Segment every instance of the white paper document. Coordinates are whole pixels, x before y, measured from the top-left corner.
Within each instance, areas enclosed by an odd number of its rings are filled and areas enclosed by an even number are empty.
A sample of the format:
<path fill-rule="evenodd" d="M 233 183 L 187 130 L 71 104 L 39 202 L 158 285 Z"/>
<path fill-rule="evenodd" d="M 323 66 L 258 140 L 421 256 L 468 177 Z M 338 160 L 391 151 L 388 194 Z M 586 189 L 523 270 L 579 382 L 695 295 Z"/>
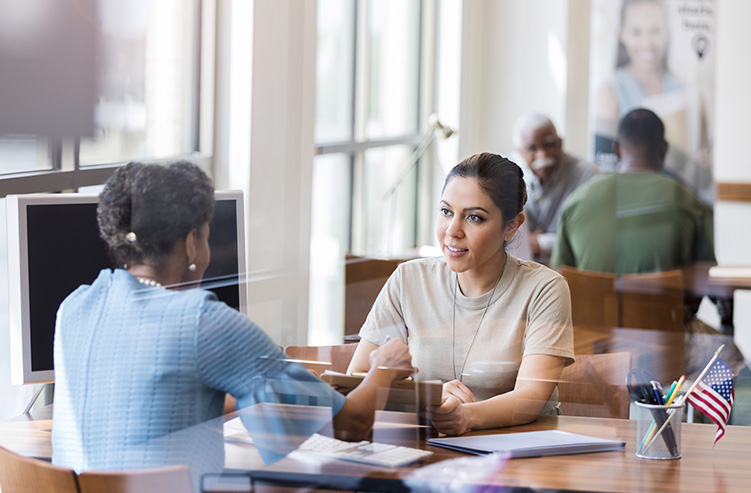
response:
<path fill-rule="evenodd" d="M 622 441 L 604 439 L 555 430 L 475 436 L 427 439 L 428 444 L 480 455 L 492 453 L 508 453 L 511 458 L 520 458 L 553 455 L 560 455 L 607 451 L 622 450 L 626 443 Z"/>

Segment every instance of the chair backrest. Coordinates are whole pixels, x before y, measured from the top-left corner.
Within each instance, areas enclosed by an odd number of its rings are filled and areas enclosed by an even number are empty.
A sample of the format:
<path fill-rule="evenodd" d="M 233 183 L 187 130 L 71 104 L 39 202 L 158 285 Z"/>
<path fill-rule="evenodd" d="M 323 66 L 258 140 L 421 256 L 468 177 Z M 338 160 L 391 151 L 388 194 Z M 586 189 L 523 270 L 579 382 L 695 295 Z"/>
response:
<path fill-rule="evenodd" d="M 83 472 L 78 475 L 78 479 L 81 493 L 160 493 L 165 492 L 190 493 L 194 491 L 189 468 L 183 465 L 158 468 L 122 471 L 93 471 Z"/>
<path fill-rule="evenodd" d="M 627 419 L 629 415 L 629 397 L 626 381 L 627 375 L 631 367 L 631 354 L 626 352 L 591 355 L 576 355 L 576 362 L 563 370 L 558 387 L 561 410 L 564 415 L 598 417 L 621 418 Z"/>
<path fill-rule="evenodd" d="M 683 274 L 681 270 L 668 271 L 652 273 L 623 275 L 619 280 L 619 285 L 621 297 L 621 327 L 643 328 L 670 331 L 684 332 L 684 289 Z"/>
<path fill-rule="evenodd" d="M 594 326 L 640 328 L 670 331 L 684 331 L 683 275 L 681 270 L 677 270 L 653 273 L 623 275 L 619 277 L 614 274 L 586 271 L 564 266 L 560 272 L 567 279 L 571 293 L 572 303 L 572 321 L 575 326 Z"/>
<path fill-rule="evenodd" d="M 572 309 L 572 321 L 575 326 L 594 326 L 619 327 L 619 306 L 616 280 L 617 276 L 613 274 L 580 270 L 566 266 L 562 266 L 560 272 L 567 279 L 571 293 Z"/>
<path fill-rule="evenodd" d="M 304 366 L 318 375 L 320 375 L 327 370 L 345 373 L 358 345 L 356 342 L 347 344 L 327 346 L 289 346 L 284 350 L 290 358 L 306 361 Z"/>
<path fill-rule="evenodd" d="M 47 492 L 56 493 L 78 493 L 79 491 L 75 473 L 72 469 L 56 466 L 48 462 L 19 455 L 0 446 L 0 487 L 3 493 Z"/>
<path fill-rule="evenodd" d="M 357 336 L 380 291 L 387 280 L 399 264 L 408 259 L 378 259 L 350 256 L 346 259 L 345 268 L 345 342 L 352 339 L 357 340 Z"/>

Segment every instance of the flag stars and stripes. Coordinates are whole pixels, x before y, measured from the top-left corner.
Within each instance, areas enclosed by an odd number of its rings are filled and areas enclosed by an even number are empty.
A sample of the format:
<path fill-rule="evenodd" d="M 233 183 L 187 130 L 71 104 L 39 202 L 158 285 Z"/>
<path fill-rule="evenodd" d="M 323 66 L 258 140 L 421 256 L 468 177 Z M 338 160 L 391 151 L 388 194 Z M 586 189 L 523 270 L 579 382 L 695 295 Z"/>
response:
<path fill-rule="evenodd" d="M 727 422 L 728 422 L 734 399 L 733 382 L 733 370 L 726 362 L 718 358 L 707 373 L 698 384 L 693 392 L 688 395 L 688 402 L 715 422 L 718 427 L 714 443 L 724 435 Z"/>

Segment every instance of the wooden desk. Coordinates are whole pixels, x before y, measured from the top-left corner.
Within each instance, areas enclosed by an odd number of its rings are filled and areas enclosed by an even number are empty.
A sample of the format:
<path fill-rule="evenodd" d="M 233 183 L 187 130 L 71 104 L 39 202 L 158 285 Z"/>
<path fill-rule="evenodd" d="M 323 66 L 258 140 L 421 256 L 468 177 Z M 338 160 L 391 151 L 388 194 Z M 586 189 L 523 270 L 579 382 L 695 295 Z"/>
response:
<path fill-rule="evenodd" d="M 591 491 L 642 491 L 659 489 L 663 491 L 713 491 L 719 488 L 729 491 L 751 491 L 751 471 L 746 467 L 747 454 L 751 452 L 751 428 L 732 426 L 713 450 L 712 445 L 716 429 L 714 425 L 682 424 L 682 459 L 671 461 L 655 461 L 639 459 L 635 455 L 636 422 L 629 420 L 571 417 L 544 417 L 529 425 L 492 431 L 493 434 L 554 429 L 626 441 L 626 451 L 510 460 L 500 473 L 481 483 L 486 485 L 545 489 Z M 404 480 L 419 466 L 469 455 L 425 445 L 424 437 L 435 433 L 424 428 L 422 436 L 419 429 L 404 425 L 407 414 L 382 413 L 374 431 L 375 441 L 424 448 L 435 452 L 431 458 L 416 466 L 399 468 L 392 471 L 353 464 L 329 463 L 317 466 L 287 458 L 273 465 L 259 467 L 257 457 L 254 461 L 248 445 L 245 450 L 227 446 L 226 466 L 231 469 L 250 471 L 256 479 L 325 479 L 340 487 L 361 490 L 399 491 L 405 488 Z"/>
<path fill-rule="evenodd" d="M 501 472 L 482 482 L 490 485 L 528 488 L 591 491 L 751 491 L 751 470 L 747 466 L 747 458 L 751 452 L 751 427 L 729 426 L 725 435 L 713 449 L 712 444 L 716 427 L 708 424 L 682 424 L 682 459 L 669 461 L 655 461 L 639 459 L 635 455 L 635 421 L 599 418 L 563 417 L 543 417 L 533 424 L 491 431 L 490 433 L 507 433 L 548 429 L 557 429 L 594 436 L 626 441 L 626 451 L 510 460 Z M 335 461 L 323 463 L 312 460 L 299 460 L 289 457 L 269 466 L 264 465 L 253 445 L 225 442 L 226 464 L 228 471 L 250 472 L 257 479 L 312 480 L 323 486 L 331 483 L 354 490 L 404 491 L 406 478 L 420 466 L 445 460 L 470 456 L 449 450 L 425 445 L 424 439 L 435 434 L 434 430 L 414 425 L 415 416 L 410 414 L 381 412 L 374 429 L 374 441 L 431 449 L 435 454 L 421 464 L 391 470 Z M 51 412 L 41 409 L 28 418 L 20 418 L 0 423 L 0 444 L 18 452 L 37 457 L 50 457 L 49 437 Z"/>
<path fill-rule="evenodd" d="M 751 289 L 751 279 L 747 278 L 731 277 L 710 277 L 708 273 L 709 269 L 716 264 L 708 262 L 698 262 L 682 268 L 686 292 L 700 297 L 704 295 L 732 299 L 733 293 L 736 289 Z"/>

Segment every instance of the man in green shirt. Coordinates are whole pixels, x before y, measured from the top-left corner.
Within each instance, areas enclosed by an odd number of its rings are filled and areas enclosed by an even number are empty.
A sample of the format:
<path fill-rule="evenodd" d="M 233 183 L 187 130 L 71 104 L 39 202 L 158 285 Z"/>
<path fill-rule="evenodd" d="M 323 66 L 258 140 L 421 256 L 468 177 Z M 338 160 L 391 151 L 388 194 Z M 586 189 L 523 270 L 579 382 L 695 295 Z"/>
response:
<path fill-rule="evenodd" d="M 619 274 L 640 273 L 668 270 L 697 261 L 715 261 L 711 214 L 706 205 L 687 188 L 674 179 L 660 174 L 668 145 L 664 138 L 664 125 L 657 115 L 647 109 L 635 109 L 624 116 L 619 125 L 617 140 L 613 143 L 614 152 L 621 162 L 621 173 L 604 175 L 593 179 L 570 195 L 565 204 L 558 229 L 558 236 L 551 260 L 552 266 L 568 265 L 579 269 Z"/>

